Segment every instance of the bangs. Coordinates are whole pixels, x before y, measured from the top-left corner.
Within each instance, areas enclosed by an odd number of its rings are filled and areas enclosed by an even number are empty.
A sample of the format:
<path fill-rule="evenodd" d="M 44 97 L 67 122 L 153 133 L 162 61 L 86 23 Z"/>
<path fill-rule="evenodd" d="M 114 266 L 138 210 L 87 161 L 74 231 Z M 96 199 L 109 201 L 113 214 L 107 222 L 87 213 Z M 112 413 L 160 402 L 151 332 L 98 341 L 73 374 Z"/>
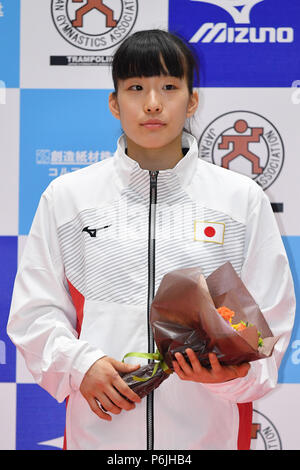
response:
<path fill-rule="evenodd" d="M 116 52 L 112 64 L 113 68 L 112 72 L 115 89 L 117 92 L 118 80 L 123 80 L 134 77 L 149 77 L 162 75 L 169 75 L 182 79 L 186 74 L 189 88 L 191 90 L 193 86 L 193 73 L 195 64 L 194 57 L 189 49 L 180 39 L 168 32 L 161 30 L 149 30 L 137 32 L 124 41 Z"/>

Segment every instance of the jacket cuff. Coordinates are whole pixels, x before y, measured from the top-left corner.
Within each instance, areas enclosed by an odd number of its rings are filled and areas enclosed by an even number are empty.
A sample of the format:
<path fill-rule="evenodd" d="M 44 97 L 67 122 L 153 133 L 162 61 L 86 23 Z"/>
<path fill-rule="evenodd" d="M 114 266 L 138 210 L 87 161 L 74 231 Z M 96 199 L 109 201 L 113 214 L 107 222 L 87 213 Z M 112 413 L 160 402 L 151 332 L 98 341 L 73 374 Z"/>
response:
<path fill-rule="evenodd" d="M 246 376 L 220 383 L 202 383 L 202 385 L 213 393 L 219 396 L 224 399 L 228 400 L 237 404 L 242 397 L 254 384 L 256 380 L 256 375 L 251 366 Z"/>
<path fill-rule="evenodd" d="M 98 349 L 91 349 L 83 353 L 75 360 L 72 370 L 70 378 L 70 382 L 71 388 L 75 391 L 79 390 L 82 381 L 85 375 L 88 370 L 96 361 L 107 355 L 102 350 Z"/>

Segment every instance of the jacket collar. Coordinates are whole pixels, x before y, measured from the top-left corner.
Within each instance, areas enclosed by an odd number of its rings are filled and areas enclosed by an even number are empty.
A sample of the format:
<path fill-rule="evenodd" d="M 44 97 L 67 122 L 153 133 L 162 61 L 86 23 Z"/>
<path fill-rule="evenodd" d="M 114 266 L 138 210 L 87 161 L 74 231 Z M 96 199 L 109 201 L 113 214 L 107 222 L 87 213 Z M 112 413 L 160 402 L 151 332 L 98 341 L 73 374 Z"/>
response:
<path fill-rule="evenodd" d="M 198 158 L 198 147 L 196 138 L 184 131 L 182 137 L 182 147 L 189 149 L 185 155 L 173 168 L 159 171 L 158 178 L 166 180 L 174 178 L 174 174 L 178 177 L 180 186 L 185 187 L 189 185 L 194 174 L 195 174 Z M 141 168 L 138 162 L 129 157 L 125 152 L 127 146 L 125 133 L 118 140 L 117 149 L 114 155 L 114 163 L 116 171 L 121 181 L 122 186 L 128 186 L 130 182 L 132 174 L 136 174 L 145 175 L 148 179 L 149 175 L 149 170 Z"/>

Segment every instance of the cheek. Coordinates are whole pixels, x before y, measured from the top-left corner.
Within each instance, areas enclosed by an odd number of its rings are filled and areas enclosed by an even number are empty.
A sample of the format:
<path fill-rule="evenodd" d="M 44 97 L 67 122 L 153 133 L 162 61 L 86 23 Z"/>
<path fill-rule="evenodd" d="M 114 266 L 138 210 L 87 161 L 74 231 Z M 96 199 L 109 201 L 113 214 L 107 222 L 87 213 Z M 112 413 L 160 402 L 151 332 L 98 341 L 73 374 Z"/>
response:
<path fill-rule="evenodd" d="M 169 114 L 173 123 L 173 125 L 179 128 L 183 128 L 187 117 L 187 105 L 188 104 L 184 103 L 179 106 L 174 106 Z"/>
<path fill-rule="evenodd" d="M 120 119 L 123 120 L 128 121 L 128 125 L 135 118 L 137 117 L 137 105 L 138 104 L 130 102 L 132 103 L 120 103 L 120 108 L 119 106 L 120 112 Z"/>
<path fill-rule="evenodd" d="M 174 100 L 170 100 L 167 104 L 168 107 L 171 113 L 179 117 L 183 116 L 185 119 L 185 116 L 188 110 L 189 102 L 188 98 L 185 96 L 181 97 L 175 101 Z"/>

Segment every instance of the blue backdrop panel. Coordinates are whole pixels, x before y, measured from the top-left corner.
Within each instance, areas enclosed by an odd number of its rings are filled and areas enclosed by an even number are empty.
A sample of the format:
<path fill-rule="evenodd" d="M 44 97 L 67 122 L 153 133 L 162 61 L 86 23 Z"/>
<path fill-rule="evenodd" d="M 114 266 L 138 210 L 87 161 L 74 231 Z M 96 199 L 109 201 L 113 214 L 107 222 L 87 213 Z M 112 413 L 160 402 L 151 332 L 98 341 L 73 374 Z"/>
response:
<path fill-rule="evenodd" d="M 121 133 L 119 121 L 114 118 L 108 108 L 108 100 L 109 90 L 63 90 L 57 89 L 37 90 L 21 89 L 20 158 L 19 227 L 19 234 L 28 234 L 41 194 L 53 178 L 65 172 L 73 171 L 101 159 L 101 151 L 115 152 L 116 141 Z"/>
<path fill-rule="evenodd" d="M 229 1 L 220 2 L 223 7 L 214 4 L 214 0 L 206 2 L 199 0 L 169 0 L 169 30 L 180 34 L 193 46 L 200 59 L 200 65 L 202 65 L 201 86 L 212 87 L 288 87 L 299 76 L 300 60 L 299 56 L 300 44 L 300 37 L 297 30 L 300 16 L 300 2 L 292 0 L 277 0 L 258 2 L 251 8 L 249 16 L 243 13 L 246 7 L 232 7 L 229 13 L 225 7 L 233 3 Z"/>
<path fill-rule="evenodd" d="M 0 239 L 0 252 L 1 256 L 0 269 L 0 277 L 1 281 L 0 286 L 0 365 L 0 382 L 15 382 L 16 378 L 16 350 L 6 333 L 6 327 L 10 306 L 14 280 L 17 269 L 17 255 L 18 237 L 10 237 L 2 236 Z"/>
<path fill-rule="evenodd" d="M 16 450 L 54 450 L 56 442 L 64 435 L 65 421 L 65 403 L 59 404 L 46 392 L 37 385 L 33 384 L 17 384 L 17 427 Z M 50 443 L 47 441 L 55 441 Z"/>
<path fill-rule="evenodd" d="M 0 41 L 1 45 L 0 50 L 0 80 L 5 83 L 6 87 L 13 88 L 19 87 L 19 60 L 20 38 L 20 0 L 2 0 L 0 3 Z"/>
<path fill-rule="evenodd" d="M 296 313 L 295 322 L 289 346 L 281 364 L 279 372 L 279 382 L 284 383 L 300 383 L 300 376 L 299 372 L 300 362 L 300 328 L 299 307 L 298 309 L 298 313 Z M 287 237 L 282 237 L 289 260 L 295 286 L 297 307 L 299 305 L 300 299 L 300 286 L 299 282 L 300 276 L 300 237 L 296 236 L 291 236 Z"/>

